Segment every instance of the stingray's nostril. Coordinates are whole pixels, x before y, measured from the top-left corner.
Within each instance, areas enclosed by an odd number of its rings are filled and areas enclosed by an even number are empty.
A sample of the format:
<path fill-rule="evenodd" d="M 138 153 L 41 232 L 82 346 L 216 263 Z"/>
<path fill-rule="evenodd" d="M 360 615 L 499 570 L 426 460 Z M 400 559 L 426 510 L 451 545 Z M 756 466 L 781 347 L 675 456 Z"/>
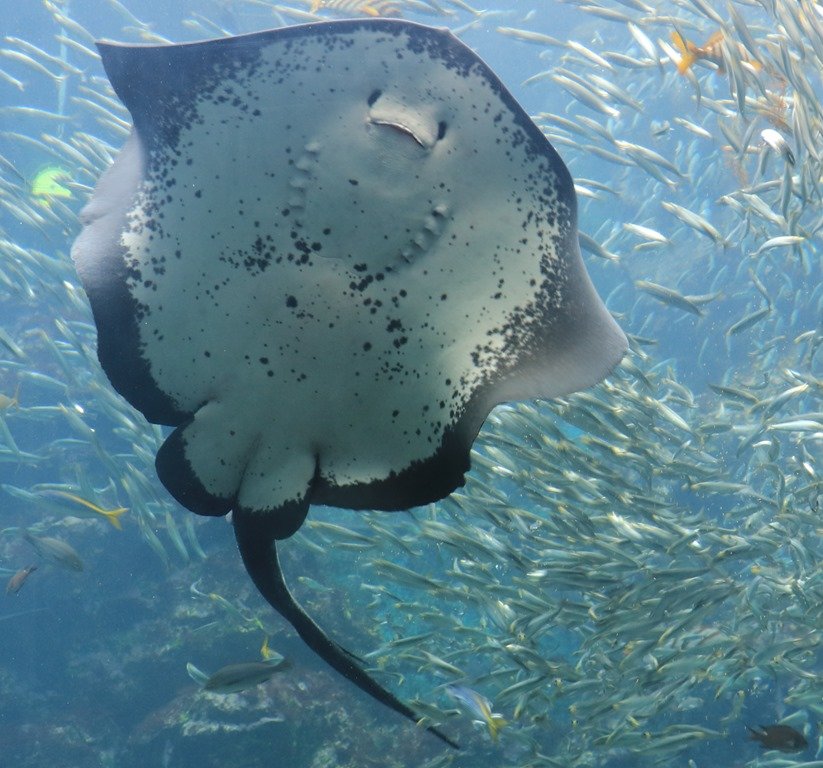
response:
<path fill-rule="evenodd" d="M 443 139 L 446 133 L 447 125 L 445 121 L 439 121 L 438 126 L 437 140 Z"/>
<path fill-rule="evenodd" d="M 372 92 L 368 98 L 367 102 L 369 107 L 373 106 L 375 102 L 379 99 L 382 94 L 381 90 L 377 89 Z"/>

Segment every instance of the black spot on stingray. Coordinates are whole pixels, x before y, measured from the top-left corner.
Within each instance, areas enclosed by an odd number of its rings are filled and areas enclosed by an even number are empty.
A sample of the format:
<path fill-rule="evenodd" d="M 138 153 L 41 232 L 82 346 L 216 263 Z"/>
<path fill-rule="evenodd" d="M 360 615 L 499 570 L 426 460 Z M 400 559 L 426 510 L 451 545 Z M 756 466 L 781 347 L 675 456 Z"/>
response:
<path fill-rule="evenodd" d="M 297 298 L 292 295 L 291 295 L 287 297 L 286 302 L 286 306 L 292 308 L 296 307 L 297 305 Z"/>

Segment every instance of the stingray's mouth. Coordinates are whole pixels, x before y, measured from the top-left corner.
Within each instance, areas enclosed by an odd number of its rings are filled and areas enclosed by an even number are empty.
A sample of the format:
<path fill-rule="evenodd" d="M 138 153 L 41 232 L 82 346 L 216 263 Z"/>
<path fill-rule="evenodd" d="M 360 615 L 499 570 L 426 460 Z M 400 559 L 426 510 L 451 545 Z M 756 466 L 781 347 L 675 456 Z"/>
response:
<path fill-rule="evenodd" d="M 438 121 L 425 111 L 407 104 L 399 103 L 389 98 L 384 98 L 382 90 L 374 90 L 368 98 L 367 126 L 377 126 L 379 132 L 386 128 L 414 141 L 423 150 L 430 150 L 445 137 L 448 126 L 445 120 Z"/>
<path fill-rule="evenodd" d="M 393 129 L 415 141 L 422 149 L 429 149 L 430 145 L 420 136 L 416 134 L 412 128 L 401 123 L 387 120 L 371 118 L 369 122 L 374 125 L 383 126 Z"/>

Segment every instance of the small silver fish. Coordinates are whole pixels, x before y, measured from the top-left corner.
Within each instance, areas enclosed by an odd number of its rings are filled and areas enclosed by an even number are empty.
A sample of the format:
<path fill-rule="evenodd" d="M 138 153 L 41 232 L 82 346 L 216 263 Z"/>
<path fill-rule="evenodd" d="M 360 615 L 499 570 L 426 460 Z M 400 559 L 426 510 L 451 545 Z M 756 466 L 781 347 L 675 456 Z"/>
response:
<path fill-rule="evenodd" d="M 795 157 L 785 137 L 773 128 L 768 128 L 762 130 L 760 135 L 764 142 L 776 153 L 782 157 L 785 161 L 791 165 L 795 165 Z"/>

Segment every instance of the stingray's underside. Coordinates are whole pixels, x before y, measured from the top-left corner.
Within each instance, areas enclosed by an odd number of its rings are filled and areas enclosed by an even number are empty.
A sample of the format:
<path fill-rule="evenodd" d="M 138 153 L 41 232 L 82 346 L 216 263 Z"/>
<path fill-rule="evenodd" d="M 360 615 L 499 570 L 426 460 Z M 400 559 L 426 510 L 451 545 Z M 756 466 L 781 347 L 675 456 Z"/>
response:
<path fill-rule="evenodd" d="M 403 509 L 443 498 L 464 481 L 472 442 L 491 407 L 508 399 L 565 394 L 599 382 L 622 357 L 627 343 L 591 285 L 578 252 L 574 190 L 567 170 L 548 142 L 488 67 L 449 32 L 398 21 L 372 20 L 315 24 L 187 45 L 135 47 L 100 44 L 105 71 L 135 120 L 133 134 L 96 189 L 72 253 L 98 323 L 100 360 L 113 385 L 152 421 L 176 427 L 157 455 L 157 474 L 176 499 L 198 514 L 219 515 L 231 511 L 243 561 L 262 594 L 332 666 L 377 699 L 413 720 L 415 713 L 370 678 L 351 655 L 328 638 L 292 599 L 282 579 L 273 542 L 299 529 L 312 502 L 350 508 Z"/>

